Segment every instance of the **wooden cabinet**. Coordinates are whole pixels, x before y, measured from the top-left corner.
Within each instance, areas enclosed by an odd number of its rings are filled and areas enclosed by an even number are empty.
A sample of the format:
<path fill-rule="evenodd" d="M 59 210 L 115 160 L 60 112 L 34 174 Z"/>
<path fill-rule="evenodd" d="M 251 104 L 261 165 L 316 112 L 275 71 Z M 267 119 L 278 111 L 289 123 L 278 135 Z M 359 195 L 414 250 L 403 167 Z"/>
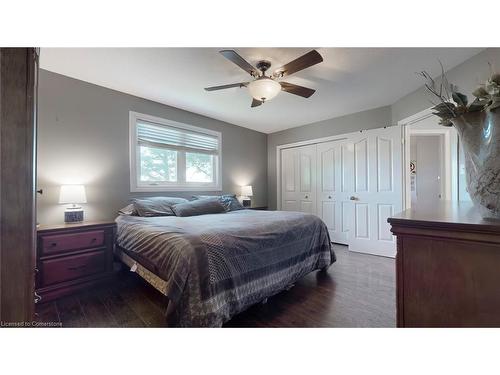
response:
<path fill-rule="evenodd" d="M 113 267 L 113 250 L 116 224 L 111 222 L 103 223 L 84 223 L 42 227 L 37 230 L 37 293 L 41 298 L 41 303 L 70 294 L 106 280 L 112 275 Z"/>
<path fill-rule="evenodd" d="M 0 321 L 5 324 L 16 323 L 23 324 L 32 320 L 34 312 L 35 224 L 35 184 L 36 146 L 38 51 L 33 48 L 0 48 L 0 216 Z"/>
<path fill-rule="evenodd" d="M 397 276 L 397 327 L 500 327 L 500 221 L 482 219 L 470 204 L 448 204 L 414 208 L 388 219 L 397 238 L 396 272 Z"/>

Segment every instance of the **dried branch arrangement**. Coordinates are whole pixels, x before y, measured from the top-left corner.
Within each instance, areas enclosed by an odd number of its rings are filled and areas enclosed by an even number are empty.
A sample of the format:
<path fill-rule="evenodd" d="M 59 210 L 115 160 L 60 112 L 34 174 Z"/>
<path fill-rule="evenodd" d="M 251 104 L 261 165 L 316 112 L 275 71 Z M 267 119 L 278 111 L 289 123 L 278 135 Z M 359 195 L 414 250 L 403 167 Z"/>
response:
<path fill-rule="evenodd" d="M 466 95 L 459 92 L 457 86 L 449 83 L 446 77 L 443 66 L 441 63 L 441 75 L 439 84 L 425 71 L 417 73 L 425 79 L 425 87 L 433 96 L 439 100 L 438 104 L 431 101 L 434 106 L 432 109 L 434 114 L 440 118 L 440 124 L 444 126 L 451 126 L 453 125 L 451 120 L 469 112 L 475 112 L 487 110 L 494 111 L 500 107 L 500 74 L 492 74 L 490 79 L 484 84 L 480 85 L 472 94 L 475 98 L 470 104 Z"/>

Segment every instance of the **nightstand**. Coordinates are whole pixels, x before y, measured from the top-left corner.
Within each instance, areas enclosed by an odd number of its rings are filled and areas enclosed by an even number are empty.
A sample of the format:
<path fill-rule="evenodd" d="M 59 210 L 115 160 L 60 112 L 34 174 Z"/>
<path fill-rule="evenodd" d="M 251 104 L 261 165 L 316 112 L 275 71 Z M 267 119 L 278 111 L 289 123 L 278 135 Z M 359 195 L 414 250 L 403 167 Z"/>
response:
<path fill-rule="evenodd" d="M 42 226 L 37 229 L 37 261 L 36 292 L 41 298 L 40 303 L 46 302 L 92 286 L 108 279 L 113 275 L 113 253 L 116 228 L 116 222 L 83 222 L 75 224 L 65 224 L 49 226 Z"/>

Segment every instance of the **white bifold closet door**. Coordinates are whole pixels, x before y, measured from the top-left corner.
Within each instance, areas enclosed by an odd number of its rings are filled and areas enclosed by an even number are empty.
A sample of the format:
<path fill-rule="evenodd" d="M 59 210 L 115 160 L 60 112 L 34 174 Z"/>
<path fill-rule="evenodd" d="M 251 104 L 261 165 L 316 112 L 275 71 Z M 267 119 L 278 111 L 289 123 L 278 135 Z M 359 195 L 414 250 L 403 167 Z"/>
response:
<path fill-rule="evenodd" d="M 281 200 L 281 209 L 287 211 L 296 211 L 314 214 L 316 213 L 316 151 L 316 145 L 305 146 L 286 149 L 281 151 L 281 160 L 282 178 L 281 185 L 282 189 Z"/>
<path fill-rule="evenodd" d="M 281 210 L 298 211 L 317 215 L 324 221 L 328 228 L 332 242 L 350 245 L 348 250 L 360 252 L 394 257 L 396 249 L 395 238 L 391 233 L 387 218 L 401 211 L 403 199 L 402 186 L 402 157 L 401 128 L 396 126 L 381 129 L 377 129 L 343 135 L 341 139 L 312 145 L 290 148 L 281 150 Z"/>
<path fill-rule="evenodd" d="M 395 238 L 390 231 L 390 226 L 387 222 L 387 218 L 401 211 L 403 198 L 402 187 L 402 156 L 401 127 L 395 126 L 382 129 L 364 131 L 349 137 L 353 154 L 353 173 L 354 181 L 351 198 L 352 206 L 352 213 L 350 217 L 349 250 L 387 256 L 395 256 L 396 249 Z"/>
<path fill-rule="evenodd" d="M 352 168 L 353 164 L 352 151 L 352 146 L 347 140 L 338 140 L 336 141 L 327 142 L 317 144 L 317 177 L 318 181 L 317 192 L 317 215 L 324 221 L 328 228 L 332 242 L 343 244 L 348 244 L 349 226 L 349 217 L 352 203 L 349 198 L 353 188 L 353 181 Z"/>

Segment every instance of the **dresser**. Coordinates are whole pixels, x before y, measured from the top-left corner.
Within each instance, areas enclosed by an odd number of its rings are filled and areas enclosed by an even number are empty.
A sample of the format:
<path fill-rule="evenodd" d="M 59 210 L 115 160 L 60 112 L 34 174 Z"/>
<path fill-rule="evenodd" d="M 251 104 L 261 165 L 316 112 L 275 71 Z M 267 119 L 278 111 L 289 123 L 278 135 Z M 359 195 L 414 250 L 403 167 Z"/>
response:
<path fill-rule="evenodd" d="M 397 327 L 500 327 L 500 221 L 485 220 L 467 203 L 443 203 L 441 204 L 425 205 L 410 209 L 388 219 L 394 233 L 397 237 L 396 273 L 397 305 Z"/>
<path fill-rule="evenodd" d="M 85 222 L 76 224 L 67 224 L 39 227 L 37 231 L 37 258 L 36 281 L 36 296 L 39 303 L 46 302 L 84 289 L 109 279 L 113 273 L 113 253 L 116 224 L 112 222 Z"/>

